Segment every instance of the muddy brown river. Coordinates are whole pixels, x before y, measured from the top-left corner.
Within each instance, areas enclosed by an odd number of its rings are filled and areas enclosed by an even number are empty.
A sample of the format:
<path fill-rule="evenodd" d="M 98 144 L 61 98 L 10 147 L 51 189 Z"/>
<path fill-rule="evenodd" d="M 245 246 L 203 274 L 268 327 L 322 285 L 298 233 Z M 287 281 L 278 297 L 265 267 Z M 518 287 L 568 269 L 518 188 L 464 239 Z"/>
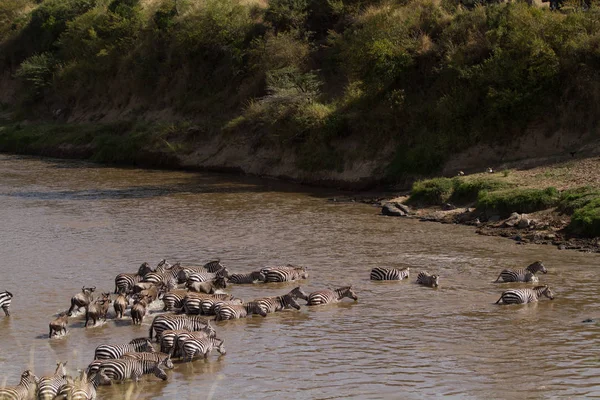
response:
<path fill-rule="evenodd" d="M 300 284 L 306 292 L 352 284 L 360 299 L 356 303 L 346 298 L 338 304 L 215 323 L 218 335 L 225 340 L 227 354 L 220 357 L 215 350 L 208 359 L 176 364 L 165 383 L 148 375 L 139 384 L 118 384 L 98 389 L 98 399 L 418 399 L 440 396 L 470 399 L 538 399 L 600 397 L 600 326 L 582 320 L 600 317 L 598 267 L 600 255 L 558 250 L 547 246 L 521 245 L 504 238 L 476 236 L 472 227 L 446 225 L 380 216 L 379 209 L 370 205 L 327 201 L 337 193 L 274 182 L 226 175 L 101 167 L 87 163 L 2 155 L 0 159 L 0 289 L 14 293 L 11 317 L 0 316 L 0 383 L 16 384 L 23 369 L 32 368 L 38 376 L 52 374 L 57 360 L 67 360 L 72 375 L 92 361 L 95 347 L 104 343 L 124 343 L 133 338 L 147 336 L 151 319 L 160 312 L 156 303 L 141 327 L 133 327 L 129 318 L 114 321 L 112 307 L 107 323 L 83 329 L 83 314 L 70 319 L 68 336 L 48 340 L 48 322 L 69 306 L 70 297 L 84 285 L 112 292 L 118 272 L 135 272 L 144 260 L 155 266 L 160 259 L 197 266 L 217 257 L 233 272 L 248 272 L 264 265 L 291 263 L 307 266 L 311 276 Z M 523 267 L 540 258 L 550 272 L 539 277 L 555 291 L 556 298 L 529 305 L 501 306 L 494 304 L 503 290 L 519 284 L 491 284 L 502 268 Z M 244 299 L 287 293 L 297 283 L 233 286 L 227 291 Z M 369 271 L 375 266 L 412 267 L 409 281 L 382 283 L 369 281 Z M 425 288 L 414 283 L 419 269 L 440 275 L 440 289 Z"/>

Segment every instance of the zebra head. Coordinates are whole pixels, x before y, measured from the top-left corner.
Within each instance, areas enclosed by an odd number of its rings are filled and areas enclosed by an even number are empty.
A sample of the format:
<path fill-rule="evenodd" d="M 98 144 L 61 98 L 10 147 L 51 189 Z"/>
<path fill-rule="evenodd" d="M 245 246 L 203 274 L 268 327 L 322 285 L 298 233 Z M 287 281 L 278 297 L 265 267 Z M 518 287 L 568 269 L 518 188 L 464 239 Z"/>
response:
<path fill-rule="evenodd" d="M 142 263 L 138 270 L 137 275 L 144 277 L 147 273 L 152 272 L 152 268 L 149 266 L 148 262 L 143 262 L 145 263 Z"/>
<path fill-rule="evenodd" d="M 54 376 L 64 378 L 67 376 L 67 372 L 66 367 L 67 362 L 62 363 L 64 362 L 57 361 L 57 367 L 55 371 Z"/>
<path fill-rule="evenodd" d="M 156 364 L 153 370 L 154 375 L 159 378 L 163 380 L 163 381 L 168 379 L 168 377 L 166 373 L 161 367 L 164 363 L 165 359 L 164 361 L 157 363 Z"/>
<path fill-rule="evenodd" d="M 138 350 L 140 352 L 148 352 L 152 353 L 156 352 L 154 348 L 150 339 L 143 337 L 141 338 L 135 338 L 130 341 L 129 344 L 133 344 Z"/>
<path fill-rule="evenodd" d="M 352 289 L 352 286 L 350 286 L 345 288 L 344 289 L 343 293 L 343 297 L 347 297 L 352 299 L 356 301 L 358 300 L 358 297 Z"/>
<path fill-rule="evenodd" d="M 215 337 L 216 335 L 216 331 L 212 325 L 211 325 L 209 320 L 206 321 L 206 326 L 202 327 L 203 328 L 199 330 L 206 332 L 207 336 L 210 337 Z"/>
<path fill-rule="evenodd" d="M 542 272 L 543 274 L 547 274 L 547 270 L 546 268 L 541 261 L 538 260 L 528 266 L 526 269 L 534 274 L 538 272 Z"/>
<path fill-rule="evenodd" d="M 298 299 L 308 300 L 308 294 L 301 289 L 301 287 L 297 287 L 288 293 L 288 294 L 293 297 L 293 298 Z"/>
<path fill-rule="evenodd" d="M 538 291 L 541 290 L 541 294 L 542 294 L 551 300 L 553 300 L 554 296 L 554 294 L 551 290 L 547 285 L 542 285 L 544 286 L 539 286 L 534 288 L 534 290 Z"/>
<path fill-rule="evenodd" d="M 22 385 L 29 388 L 30 387 L 35 387 L 38 383 L 40 379 L 35 375 L 33 373 L 31 370 L 27 370 L 22 373 L 20 380 L 20 385 Z"/>
<path fill-rule="evenodd" d="M 167 369 L 173 369 L 174 367 L 174 365 L 171 359 L 171 353 L 169 353 L 167 357 L 161 361 L 160 365 L 164 366 Z"/>
<path fill-rule="evenodd" d="M 431 286 L 434 287 L 439 287 L 439 276 L 435 275 L 431 275 Z"/>
<path fill-rule="evenodd" d="M 217 276 L 213 281 L 213 283 L 215 287 L 224 289 L 228 286 L 227 285 L 226 277 L 222 276 Z"/>
<path fill-rule="evenodd" d="M 301 308 L 299 304 L 296 301 L 290 294 L 287 294 L 282 297 L 282 302 L 285 308 L 289 308 L 291 307 L 297 310 Z"/>
<path fill-rule="evenodd" d="M 226 354 L 226 350 L 224 346 L 224 340 L 218 339 L 215 338 L 215 343 L 217 350 L 221 355 L 225 355 Z"/>

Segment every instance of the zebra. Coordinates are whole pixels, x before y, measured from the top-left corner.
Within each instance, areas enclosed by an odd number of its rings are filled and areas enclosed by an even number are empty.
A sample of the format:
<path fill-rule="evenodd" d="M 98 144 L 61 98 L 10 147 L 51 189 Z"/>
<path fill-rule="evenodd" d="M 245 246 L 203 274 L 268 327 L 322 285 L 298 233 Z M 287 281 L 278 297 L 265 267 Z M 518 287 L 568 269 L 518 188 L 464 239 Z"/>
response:
<path fill-rule="evenodd" d="M 216 315 L 216 307 L 223 305 L 239 305 L 243 303 L 242 299 L 232 298 L 228 300 L 223 300 L 212 298 L 206 298 L 201 300 L 200 305 L 201 311 L 200 309 L 202 315 Z"/>
<path fill-rule="evenodd" d="M 123 381 L 127 379 L 131 379 L 138 383 L 143 374 L 153 374 L 157 377 L 163 380 L 167 380 L 167 375 L 163 369 L 165 362 L 159 362 L 147 360 L 127 359 L 111 359 L 109 360 L 103 360 L 100 364 L 98 370 L 100 377 L 108 382 L 115 380 L 118 381 Z"/>
<path fill-rule="evenodd" d="M 310 293 L 307 301 L 307 305 L 312 306 L 338 302 L 345 297 L 351 298 L 356 301 L 359 299 L 352 289 L 352 286 L 346 286 L 340 288 L 331 290 L 327 289 L 314 292 Z"/>
<path fill-rule="evenodd" d="M 129 273 L 124 273 L 118 274 L 115 278 L 115 289 L 114 293 L 117 294 L 121 293 L 125 294 L 130 292 L 135 283 L 140 282 L 148 273 L 153 272 L 148 263 L 144 262 L 139 268 L 137 273 L 133 274 Z"/>
<path fill-rule="evenodd" d="M 539 272 L 546 274 L 547 270 L 541 261 L 536 261 L 525 268 L 516 270 L 504 269 L 493 283 L 502 282 L 538 282 L 539 280 L 535 274 Z"/>
<path fill-rule="evenodd" d="M 214 294 L 217 290 L 221 289 L 225 289 L 227 286 L 227 280 L 223 277 L 216 277 L 213 281 L 199 282 L 192 282 L 188 281 L 186 284 L 187 288 L 191 291 L 209 294 Z"/>
<path fill-rule="evenodd" d="M 285 266 L 264 267 L 259 271 L 265 275 L 265 282 L 285 282 L 308 278 L 308 273 L 304 267 L 297 267 L 289 264 Z"/>
<path fill-rule="evenodd" d="M 234 301 L 240 303 L 243 301 L 235 298 L 229 294 L 224 293 L 220 294 L 209 295 L 201 293 L 189 293 L 182 301 L 182 311 L 188 314 L 204 314 L 209 315 L 207 313 L 215 302 L 222 301 Z"/>
<path fill-rule="evenodd" d="M 402 269 L 390 268 L 376 267 L 371 270 L 370 276 L 370 280 L 376 280 L 380 281 L 389 280 L 401 280 L 409 278 L 410 268 L 408 267 Z"/>
<path fill-rule="evenodd" d="M 258 304 L 261 309 L 266 313 L 270 313 L 283 310 L 284 309 L 294 308 L 298 310 L 300 309 L 300 305 L 294 300 L 300 298 L 308 301 L 308 295 L 299 287 L 297 287 L 291 291 L 287 294 L 282 296 L 270 297 L 258 299 L 255 300 Z"/>
<path fill-rule="evenodd" d="M 252 314 L 258 314 L 264 317 L 267 317 L 267 313 L 257 302 L 253 301 L 242 304 L 222 304 L 215 308 L 215 320 L 219 321 L 224 320 L 237 319 L 245 317 Z"/>
<path fill-rule="evenodd" d="M 168 314 L 166 315 L 159 315 L 154 318 L 149 330 L 149 336 L 152 340 L 153 332 L 154 330 L 156 339 L 158 342 L 163 331 L 168 330 L 175 330 L 186 329 L 190 331 L 197 331 L 207 327 L 213 331 L 214 331 L 207 319 L 201 317 L 196 315 L 190 316 L 185 314 L 181 315 Z"/>
<path fill-rule="evenodd" d="M 178 310 L 183 307 L 182 302 L 189 292 L 186 290 L 180 289 L 178 290 L 170 291 L 164 294 L 162 299 L 164 304 L 163 311 L 171 311 L 176 309 Z"/>
<path fill-rule="evenodd" d="M 7 400 L 25 400 L 31 398 L 31 395 L 35 392 L 38 379 L 31 370 L 25 370 L 21 375 L 19 384 L 15 386 L 7 386 L 0 389 L 0 399 Z"/>
<path fill-rule="evenodd" d="M 494 304 L 523 304 L 533 302 L 537 302 L 539 298 L 543 295 L 551 300 L 554 298 L 554 295 L 550 288 L 546 284 L 541 286 L 537 286 L 533 288 L 521 289 L 510 289 L 503 292 L 499 300 Z"/>
<path fill-rule="evenodd" d="M 187 275 L 186 284 L 188 287 L 195 282 L 203 282 L 212 281 L 218 278 L 222 277 L 227 278 L 229 274 L 227 268 L 223 267 L 223 268 L 213 273 L 207 272 L 191 272 Z"/>
<path fill-rule="evenodd" d="M 213 337 L 209 338 L 189 338 L 180 343 L 180 352 L 184 361 L 192 361 L 193 357 L 200 354 L 203 354 L 204 358 L 207 358 L 213 348 L 217 348 L 220 354 L 225 355 L 226 351 L 224 347 L 224 341 Z"/>
<path fill-rule="evenodd" d="M 194 337 L 198 338 L 203 337 L 214 337 L 215 333 L 213 329 L 209 329 L 209 327 L 207 327 L 198 331 L 191 332 L 187 330 L 171 330 L 163 331 L 160 342 L 160 351 L 164 353 L 170 353 L 174 347 L 177 351 L 178 346 L 176 346 L 177 341 L 180 336 L 185 337 Z"/>
<path fill-rule="evenodd" d="M 78 379 L 71 383 L 67 383 L 61 387 L 55 400 L 95 400 L 97 387 L 101 384 L 109 384 L 111 381 L 102 380 L 99 374 L 95 372 L 89 375 L 85 369 Z"/>
<path fill-rule="evenodd" d="M 58 393 L 60 388 L 65 384 L 67 384 L 67 372 L 65 367 L 68 362 L 58 362 L 55 372 L 52 376 L 44 376 L 39 379 L 38 384 L 36 398 L 39 400 L 53 400 Z"/>
<path fill-rule="evenodd" d="M 123 354 L 131 352 L 153 352 L 155 351 L 150 340 L 147 338 L 137 338 L 132 340 L 127 344 L 114 345 L 106 344 L 100 345 L 96 347 L 95 352 L 94 359 L 98 360 L 107 359 L 115 359 L 120 358 Z"/>
<path fill-rule="evenodd" d="M 231 274 L 228 278 L 228 282 L 235 284 L 251 284 L 257 281 L 261 282 L 265 282 L 266 278 L 265 274 L 260 271 L 253 271 L 246 274 Z"/>
<path fill-rule="evenodd" d="M 424 271 L 420 271 L 417 277 L 416 283 L 419 284 L 432 287 L 438 287 L 439 285 L 439 277 L 436 275 L 430 275 L 428 272 Z"/>
<path fill-rule="evenodd" d="M 67 313 L 68 316 L 72 316 L 72 312 L 75 308 L 78 310 L 83 307 L 87 307 L 93 300 L 93 293 L 96 288 L 95 286 L 90 288 L 82 287 L 82 291 L 78 293 L 71 298 L 71 305 Z"/>
<path fill-rule="evenodd" d="M 10 316 L 10 307 L 13 296 L 11 292 L 6 291 L 2 291 L 4 292 L 0 292 L 0 308 L 2 308 L 5 314 L 5 316 Z"/>
<path fill-rule="evenodd" d="M 222 264 L 221 264 L 220 260 L 214 260 L 205 264 L 203 267 L 207 272 L 214 273 L 226 267 Z"/>
<path fill-rule="evenodd" d="M 165 292 L 176 288 L 178 280 L 178 270 L 171 269 L 166 271 L 162 273 L 152 272 L 148 273 L 142 280 L 141 283 L 153 283 L 160 288 L 161 292 Z"/>
<path fill-rule="evenodd" d="M 167 259 L 161 259 L 157 265 L 153 272 L 157 272 L 161 273 L 166 271 L 172 268 L 172 265 L 165 260 Z"/>
<path fill-rule="evenodd" d="M 159 363 L 164 363 L 165 369 L 173 369 L 174 367 L 171 359 L 171 355 L 166 353 L 160 352 L 134 352 L 130 353 L 125 353 L 119 358 L 124 359 L 132 359 L 152 361 Z"/>

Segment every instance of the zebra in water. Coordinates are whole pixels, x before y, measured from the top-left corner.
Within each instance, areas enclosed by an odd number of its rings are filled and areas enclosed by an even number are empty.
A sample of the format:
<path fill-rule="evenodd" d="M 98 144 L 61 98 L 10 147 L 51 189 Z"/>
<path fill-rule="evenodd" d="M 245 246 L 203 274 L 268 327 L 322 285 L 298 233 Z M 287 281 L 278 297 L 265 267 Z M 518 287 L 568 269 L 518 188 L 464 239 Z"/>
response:
<path fill-rule="evenodd" d="M 222 304 L 215 308 L 215 320 L 219 321 L 222 320 L 227 320 L 243 318 L 253 314 L 258 314 L 266 318 L 267 313 L 261 308 L 257 302 L 252 301 L 242 304 Z"/>
<path fill-rule="evenodd" d="M 289 264 L 285 266 L 281 266 L 265 267 L 259 271 L 265 275 L 265 282 L 286 282 L 309 278 L 308 277 L 308 273 L 304 267 L 298 267 Z"/>
<path fill-rule="evenodd" d="M 7 386 L 0 389 L 0 399 L 5 400 L 25 400 L 30 398 L 34 394 L 38 380 L 37 376 L 34 375 L 32 371 L 26 369 L 21 375 L 19 384 L 15 386 Z"/>
<path fill-rule="evenodd" d="M 137 273 L 133 274 L 129 273 L 124 273 L 118 274 L 115 278 L 115 294 L 126 294 L 130 292 L 134 285 L 142 280 L 148 273 L 153 272 L 151 268 L 147 262 L 144 262 L 139 268 Z"/>
<path fill-rule="evenodd" d="M 307 301 L 307 305 L 312 306 L 338 302 L 345 297 L 351 298 L 356 301 L 359 299 L 352 289 L 352 286 L 347 286 L 332 290 L 327 289 L 314 292 L 309 294 Z"/>
<path fill-rule="evenodd" d="M 214 260 L 205 264 L 203 267 L 207 272 L 214 273 L 226 267 L 222 264 L 221 264 L 220 260 Z"/>
<path fill-rule="evenodd" d="M 85 370 L 81 372 L 80 377 L 73 382 L 65 384 L 61 387 L 55 400 L 95 400 L 97 387 L 102 384 L 110 384 L 110 381 L 102 380 L 99 374 L 95 373 L 88 375 L 87 371 Z"/>
<path fill-rule="evenodd" d="M 408 267 L 402 269 L 390 268 L 376 267 L 371 270 L 370 276 L 370 280 L 377 280 L 381 281 L 386 280 L 401 280 L 409 278 L 410 268 Z"/>
<path fill-rule="evenodd" d="M 416 283 L 419 284 L 426 286 L 434 287 L 438 287 L 439 285 L 439 277 L 436 275 L 432 275 L 425 271 L 420 271 L 417 277 Z"/>
<path fill-rule="evenodd" d="M 228 280 L 230 283 L 237 284 L 251 284 L 257 281 L 260 282 L 265 282 L 266 279 L 265 274 L 259 271 L 253 271 L 246 274 L 233 274 L 229 275 Z"/>
<path fill-rule="evenodd" d="M 174 367 L 171 359 L 171 355 L 163 352 L 135 352 L 131 353 L 125 353 L 119 358 L 124 359 L 133 359 L 140 360 L 153 361 L 159 363 L 163 363 L 166 369 L 173 369 Z"/>
<path fill-rule="evenodd" d="M 308 300 L 308 295 L 299 287 L 297 287 L 285 295 L 281 296 L 263 298 L 254 300 L 261 308 L 261 309 L 267 313 L 270 313 L 283 310 L 284 309 L 294 308 L 298 310 L 300 309 L 300 305 L 294 300 L 299 299 Z"/>
<path fill-rule="evenodd" d="M 57 395 L 61 387 L 65 384 L 67 384 L 67 375 L 66 366 L 67 362 L 58 362 L 54 375 L 50 376 L 43 376 L 39 379 L 38 383 L 37 394 L 36 396 L 38 400 L 50 400 L 54 399 Z"/>
<path fill-rule="evenodd" d="M 546 274 L 547 270 L 541 261 L 536 261 L 525 268 L 516 270 L 506 269 L 503 270 L 498 277 L 493 283 L 502 282 L 538 282 L 539 280 L 535 274 L 539 272 Z"/>
<path fill-rule="evenodd" d="M 226 278 L 229 276 L 229 272 L 225 266 L 223 268 L 213 273 L 207 272 L 191 272 L 187 274 L 186 286 L 190 286 L 195 282 L 203 282 L 212 281 L 218 278 Z"/>
<path fill-rule="evenodd" d="M 201 310 L 201 315 L 216 315 L 216 309 L 223 305 L 239 305 L 243 303 L 242 299 L 233 298 L 230 300 L 222 300 L 210 298 L 207 298 L 202 300 L 200 304 Z"/>
<path fill-rule="evenodd" d="M 0 308 L 2 308 L 5 314 L 5 316 L 10 316 L 10 307 L 13 296 L 11 292 L 6 291 L 2 291 L 4 292 L 0 292 Z"/>
<path fill-rule="evenodd" d="M 163 380 L 167 380 L 167 375 L 163 368 L 165 366 L 165 362 L 159 362 L 146 360 L 128 359 L 111 359 L 109 360 L 103 360 L 98 367 L 98 373 L 100 377 L 108 382 L 117 381 L 123 381 L 127 379 L 131 379 L 138 383 L 143 374 L 153 374 L 157 377 Z"/>
<path fill-rule="evenodd" d="M 105 359 L 115 359 L 120 358 L 123 354 L 131 352 L 153 352 L 155 351 L 150 340 L 147 338 L 138 338 L 131 340 L 128 344 L 112 345 L 107 344 L 96 346 L 94 359 L 100 360 Z"/>
<path fill-rule="evenodd" d="M 202 354 L 206 359 L 214 347 L 216 348 L 221 355 L 225 355 L 226 353 L 223 340 L 212 337 L 210 338 L 190 338 L 181 342 L 179 351 L 184 361 L 192 361 L 194 356 Z"/>
<path fill-rule="evenodd" d="M 534 302 L 537 302 L 540 297 L 544 296 L 552 300 L 554 297 L 554 295 L 550 288 L 546 285 L 538 286 L 533 288 L 521 289 L 510 289 L 503 292 L 499 300 L 494 304 L 522 304 Z"/>
<path fill-rule="evenodd" d="M 162 299 L 164 304 L 163 311 L 168 311 L 177 310 L 181 309 L 183 305 L 182 303 L 183 299 L 187 296 L 189 292 L 184 289 L 179 289 L 177 290 L 170 291 L 164 294 Z"/>
<path fill-rule="evenodd" d="M 197 331 L 206 328 L 214 332 L 214 330 L 207 319 L 196 315 L 191 316 L 183 314 L 169 314 L 165 315 L 159 315 L 154 318 L 149 330 L 149 336 L 151 340 L 154 332 L 157 341 L 160 341 L 160 338 L 163 331 L 168 330 L 181 330 L 186 329 L 190 331 Z"/>
<path fill-rule="evenodd" d="M 179 346 L 177 345 L 179 338 L 194 338 L 215 337 L 215 333 L 207 329 L 192 332 L 185 330 L 169 330 L 162 333 L 160 344 L 160 349 L 162 353 L 172 354 L 172 356 L 176 356 Z"/>

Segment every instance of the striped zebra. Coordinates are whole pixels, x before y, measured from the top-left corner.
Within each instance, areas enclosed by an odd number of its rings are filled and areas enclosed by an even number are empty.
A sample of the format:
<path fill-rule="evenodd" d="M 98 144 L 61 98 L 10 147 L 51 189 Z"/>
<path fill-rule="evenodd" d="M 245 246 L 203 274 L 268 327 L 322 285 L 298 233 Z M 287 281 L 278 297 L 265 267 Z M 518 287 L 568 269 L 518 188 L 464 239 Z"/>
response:
<path fill-rule="evenodd" d="M 408 267 L 402 269 L 390 268 L 376 267 L 371 270 L 370 276 L 370 280 L 384 281 L 385 280 L 401 280 L 409 278 L 410 268 Z"/>
<path fill-rule="evenodd" d="M 25 400 L 31 398 L 35 392 L 38 379 L 31 370 L 27 370 L 22 373 L 20 379 L 20 383 L 15 386 L 7 386 L 0 389 L 0 399 L 5 400 Z"/>
<path fill-rule="evenodd" d="M 259 271 L 265 275 L 265 282 L 285 282 L 299 280 L 308 278 L 308 273 L 304 267 L 299 267 L 288 264 L 289 265 L 281 266 L 264 267 Z"/>
<path fill-rule="evenodd" d="M 228 278 L 228 282 L 235 284 L 251 284 L 255 282 L 265 282 L 266 278 L 265 274 L 259 271 L 255 271 L 245 274 L 231 274 Z"/>
<path fill-rule="evenodd" d="M 307 305 L 312 306 L 317 305 L 321 305 L 338 302 L 345 297 L 351 298 L 355 301 L 359 299 L 352 289 L 352 286 L 347 286 L 336 289 L 331 290 L 327 289 L 314 292 L 309 294 L 307 302 Z"/>
<path fill-rule="evenodd" d="M 90 376 L 85 370 L 81 372 L 81 376 L 72 383 L 68 383 L 61 388 L 58 395 L 54 400 L 96 400 L 97 391 L 97 386 L 104 384 L 110 384 L 111 381 L 103 380 L 98 373 L 92 373 Z"/>
<path fill-rule="evenodd" d="M 239 305 L 243 303 L 242 299 L 233 298 L 229 300 L 222 300 L 210 298 L 207 298 L 202 300 L 200 304 L 201 310 L 201 315 L 216 315 L 217 308 L 223 305 Z"/>
<path fill-rule="evenodd" d="M 222 304 L 215 308 L 215 321 L 237 319 L 246 317 L 253 314 L 257 314 L 266 317 L 267 313 L 261 308 L 257 302 L 252 301 L 242 304 Z"/>
<path fill-rule="evenodd" d="M 162 299 L 164 304 L 163 311 L 167 311 L 180 310 L 183 306 L 182 302 L 189 292 L 184 289 L 179 289 L 177 290 L 173 290 L 168 292 L 164 294 Z"/>
<path fill-rule="evenodd" d="M 215 302 L 224 301 L 231 301 L 241 303 L 242 301 L 233 297 L 232 295 L 224 293 L 211 295 L 202 293 L 189 293 L 182 301 L 182 310 L 184 313 L 193 315 L 198 314 L 211 315 L 207 313 L 211 309 Z"/>
<path fill-rule="evenodd" d="M 57 395 L 61 387 L 65 384 L 67 384 L 67 375 L 66 366 L 67 362 L 58 362 L 55 372 L 52 376 L 43 376 L 39 379 L 38 384 L 36 398 L 39 400 L 53 400 Z"/>
<path fill-rule="evenodd" d="M 98 370 L 100 377 L 108 382 L 117 381 L 122 381 L 130 379 L 138 383 L 143 374 L 153 374 L 157 377 L 163 380 L 167 380 L 167 375 L 163 369 L 166 363 L 146 360 L 126 359 L 112 359 L 108 360 L 103 360 L 100 364 Z"/>
<path fill-rule="evenodd" d="M 100 345 L 96 347 L 95 352 L 94 359 L 98 360 L 107 359 L 115 359 L 120 358 L 123 354 L 131 352 L 153 352 L 155 351 L 150 340 L 147 338 L 137 338 L 132 340 L 127 344 L 114 345 L 106 344 Z"/>
<path fill-rule="evenodd" d="M 523 304 L 533 302 L 537 302 L 540 297 L 544 296 L 552 300 L 554 297 L 554 295 L 550 288 L 546 285 L 538 286 L 533 288 L 521 289 L 510 289 L 503 292 L 499 300 L 494 304 Z"/>
<path fill-rule="evenodd" d="M 160 341 L 160 338 L 163 331 L 168 330 L 181 330 L 186 329 L 190 331 L 197 331 L 207 327 L 211 330 L 214 331 L 208 320 L 202 317 L 195 315 L 191 316 L 183 314 L 168 314 L 164 315 L 159 315 L 154 318 L 149 330 L 149 336 L 151 340 L 154 332 L 157 341 Z"/>
<path fill-rule="evenodd" d="M 124 273 L 118 274 L 115 278 L 115 294 L 125 294 L 129 293 L 134 285 L 142 280 L 148 273 L 152 272 L 152 270 L 147 262 L 144 262 L 139 268 L 137 273 L 133 274 L 129 273 Z"/>
<path fill-rule="evenodd" d="M 213 337 L 209 338 L 190 338 L 183 341 L 180 345 L 181 346 L 179 350 L 184 361 L 191 362 L 194 356 L 202 354 L 206 359 L 214 347 L 221 353 L 219 354 L 225 355 L 226 351 L 223 344 L 223 340 Z"/>
<path fill-rule="evenodd" d="M 294 300 L 299 299 L 308 300 L 308 295 L 299 287 L 297 287 L 285 295 L 279 296 L 275 296 L 253 300 L 258 303 L 262 310 L 266 312 L 266 313 L 270 313 L 283 310 L 284 309 L 294 308 L 298 310 L 300 309 L 300 305 Z"/>
<path fill-rule="evenodd" d="M 534 283 L 540 281 L 535 274 L 539 272 L 546 274 L 547 270 L 541 261 L 536 261 L 525 268 L 516 270 L 506 269 L 503 270 L 498 277 L 493 283 L 502 282 L 530 282 Z"/>
<path fill-rule="evenodd" d="M 419 284 L 432 287 L 438 287 L 439 285 L 439 277 L 436 275 L 430 275 L 428 272 L 424 271 L 420 271 L 417 277 L 416 283 Z"/>
<path fill-rule="evenodd" d="M 196 337 L 194 338 L 211 337 L 215 337 L 215 332 L 207 328 L 201 330 L 192 332 L 187 330 L 171 330 L 163 331 L 160 342 L 160 349 L 162 353 L 167 353 L 169 354 L 178 349 L 177 342 L 179 339 L 179 337 L 185 338 Z M 171 356 L 177 356 L 174 352 Z"/>
<path fill-rule="evenodd" d="M 4 292 L 0 292 L 0 308 L 2 308 L 5 314 L 5 316 L 10 316 L 10 307 L 13 296 L 11 292 L 6 291 L 2 291 Z"/>
<path fill-rule="evenodd" d="M 157 272 L 161 273 L 166 271 L 172 268 L 172 265 L 165 260 L 167 259 L 161 259 L 157 265 L 153 272 Z"/>
<path fill-rule="evenodd" d="M 221 264 L 220 260 L 213 260 L 203 265 L 203 267 L 207 272 L 214 273 L 226 267 L 222 264 Z"/>
<path fill-rule="evenodd" d="M 207 272 L 190 272 L 187 276 L 186 282 L 186 286 L 189 286 L 195 282 L 203 282 L 212 281 L 218 278 L 222 277 L 227 278 L 229 275 L 229 271 L 224 266 L 223 268 L 213 273 Z"/>
<path fill-rule="evenodd" d="M 171 359 L 171 355 L 166 353 L 160 352 L 135 352 L 131 353 L 126 353 L 120 357 L 123 359 L 133 359 L 140 360 L 153 361 L 159 363 L 163 363 L 166 369 L 173 369 L 174 367 Z"/>
<path fill-rule="evenodd" d="M 173 270 L 173 268 L 162 273 L 156 272 L 151 272 L 144 276 L 141 283 L 152 283 L 156 285 L 160 290 L 160 291 L 165 292 L 176 288 L 178 281 L 178 270 Z"/>

